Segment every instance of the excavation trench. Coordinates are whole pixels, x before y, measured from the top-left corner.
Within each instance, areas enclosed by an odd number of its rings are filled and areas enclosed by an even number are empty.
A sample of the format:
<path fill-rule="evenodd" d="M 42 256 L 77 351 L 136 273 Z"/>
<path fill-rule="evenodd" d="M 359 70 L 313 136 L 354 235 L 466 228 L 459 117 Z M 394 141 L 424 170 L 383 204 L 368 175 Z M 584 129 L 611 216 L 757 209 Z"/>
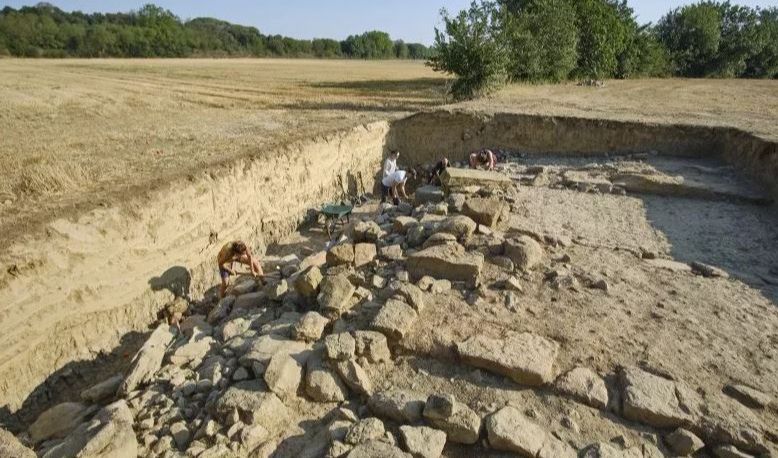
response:
<path fill-rule="evenodd" d="M 243 159 L 222 168 L 171 184 L 165 191 L 118 208 L 98 209 L 72 220 L 59 220 L 51 223 L 45 236 L 19 241 L 0 257 L 3 268 L 0 284 L 0 423 L 20 411 L 31 414 L 50 401 L 69 379 L 84 380 L 72 374 L 125 343 L 128 354 L 165 305 L 177 295 L 200 298 L 219 282 L 212 261 L 224 241 L 241 238 L 250 241 L 260 251 L 297 230 L 310 210 L 341 196 L 373 191 L 381 161 L 388 150 L 401 149 L 405 165 L 433 163 L 445 152 L 451 160 L 464 160 L 469 152 L 485 147 L 521 152 L 537 157 L 548 155 L 580 156 L 649 153 L 660 158 L 681 157 L 685 160 L 712 160 L 731 166 L 766 198 L 778 196 L 778 144 L 735 129 L 672 125 L 655 125 L 594 120 L 450 111 L 422 113 L 391 123 L 379 122 L 288 145 L 268 157 Z M 708 249 L 706 244 L 677 243 L 675 256 L 694 258 Z M 656 216 L 662 230 L 684 234 L 684 228 Z M 657 215 L 667 215 L 667 204 L 647 201 Z M 767 224 L 775 214 L 775 205 L 759 207 Z M 774 254 L 758 259 L 759 267 L 769 270 Z M 688 218 L 702 218 L 707 209 L 694 206 Z M 764 238 L 771 228 L 760 226 L 751 237 Z M 719 231 L 722 237 L 734 226 L 725 224 Z M 727 255 L 717 258 L 728 268 Z M 730 218 L 743 216 L 733 209 Z M 122 361 L 112 363 L 121 370 Z"/>

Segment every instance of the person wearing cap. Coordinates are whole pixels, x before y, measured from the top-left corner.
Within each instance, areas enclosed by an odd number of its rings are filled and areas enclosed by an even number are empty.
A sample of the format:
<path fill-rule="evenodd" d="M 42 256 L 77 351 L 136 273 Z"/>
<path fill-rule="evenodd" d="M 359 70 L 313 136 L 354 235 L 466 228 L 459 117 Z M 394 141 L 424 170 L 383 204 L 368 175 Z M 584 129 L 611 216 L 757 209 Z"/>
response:
<path fill-rule="evenodd" d="M 469 160 L 470 168 L 475 169 L 483 167 L 487 170 L 492 171 L 494 170 L 496 163 L 496 155 L 490 150 L 486 149 L 470 154 Z"/>
<path fill-rule="evenodd" d="M 238 274 L 233 267 L 234 262 L 250 266 L 252 274 L 256 277 L 260 277 L 264 275 L 262 268 L 258 260 L 254 258 L 249 248 L 245 242 L 239 241 L 226 243 L 219 252 L 217 258 L 218 268 L 221 281 L 220 297 L 224 298 L 229 282 L 229 277 Z"/>
<path fill-rule="evenodd" d="M 400 196 L 405 199 L 409 199 L 405 189 L 405 185 L 411 175 L 415 177 L 416 173 L 414 169 L 409 173 L 402 170 L 398 170 L 393 173 L 385 177 L 382 181 L 382 185 L 388 188 L 394 204 L 398 205 L 400 201 Z"/>
<path fill-rule="evenodd" d="M 382 194 L 381 203 L 385 202 L 387 196 L 390 192 L 390 190 L 387 186 L 383 185 L 383 181 L 386 177 L 391 175 L 397 171 L 397 161 L 400 155 L 399 151 L 395 150 L 391 151 L 384 164 L 382 176 Z"/>

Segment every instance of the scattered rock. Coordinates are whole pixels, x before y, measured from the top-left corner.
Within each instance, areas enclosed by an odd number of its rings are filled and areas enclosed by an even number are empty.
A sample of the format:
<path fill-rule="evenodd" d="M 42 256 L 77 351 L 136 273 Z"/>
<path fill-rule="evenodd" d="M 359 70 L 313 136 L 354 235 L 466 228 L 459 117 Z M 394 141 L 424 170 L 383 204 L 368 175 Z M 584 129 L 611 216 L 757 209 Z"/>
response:
<path fill-rule="evenodd" d="M 533 386 L 540 386 L 552 381 L 554 377 L 554 371 L 553 367 L 559 348 L 558 343 L 536 335 L 527 333 L 523 333 L 510 336 L 503 340 L 492 339 L 481 335 L 472 337 L 466 341 L 457 344 L 457 350 L 462 360 L 467 364 L 494 372 L 509 377 L 518 384 Z"/>
<path fill-rule="evenodd" d="M 348 395 L 347 388 L 338 376 L 323 363 L 321 353 L 317 352 L 307 361 L 306 386 L 306 394 L 313 400 L 317 402 L 340 402 L 346 400 Z"/>
<path fill-rule="evenodd" d="M 400 423 L 415 423 L 421 420 L 426 402 L 426 396 L 412 391 L 404 390 L 389 390 L 376 393 L 371 396 L 369 400 L 368 405 L 372 412 L 377 415 Z"/>
<path fill-rule="evenodd" d="M 52 407 L 40 414 L 34 423 L 30 426 L 28 431 L 31 439 L 35 444 L 51 438 L 64 438 L 84 421 L 90 415 L 96 410 L 82 403 L 70 402 L 65 402 Z"/>
<path fill-rule="evenodd" d="M 503 218 L 507 209 L 504 202 L 495 198 L 474 198 L 466 201 L 462 213 L 469 217 L 478 224 L 491 228 L 495 228 L 500 220 Z"/>
<path fill-rule="evenodd" d="M 354 241 L 357 243 L 376 243 L 383 235 L 383 231 L 378 224 L 372 221 L 360 222 L 354 228 Z"/>
<path fill-rule="evenodd" d="M 417 188 L 415 192 L 415 205 L 421 205 L 429 203 L 435 203 L 444 202 L 445 196 L 443 191 L 440 187 L 428 185 Z"/>
<path fill-rule="evenodd" d="M 172 328 L 166 324 L 159 325 L 134 357 L 129 370 L 117 393 L 120 396 L 127 396 L 130 392 L 134 391 L 140 386 L 153 380 L 154 376 L 161 366 L 167 347 L 173 339 Z"/>
<path fill-rule="evenodd" d="M 718 458 L 755 458 L 751 455 L 743 452 L 731 445 L 725 445 L 723 446 L 716 447 L 713 451 L 714 456 Z"/>
<path fill-rule="evenodd" d="M 417 312 L 421 312 L 424 307 L 424 295 L 420 288 L 412 284 L 406 283 L 396 283 L 391 285 L 391 295 L 396 295 L 402 298 L 405 302 L 413 307 Z"/>
<path fill-rule="evenodd" d="M 385 430 L 383 422 L 377 418 L 366 418 L 353 425 L 349 430 L 345 437 L 345 443 L 353 445 L 357 445 L 381 439 L 384 436 Z"/>
<path fill-rule="evenodd" d="M 557 439 L 525 416 L 516 407 L 508 406 L 488 417 L 485 422 L 489 443 L 494 449 L 518 453 L 525 456 L 536 457 L 546 457 L 575 458 L 577 455 L 576 451 L 566 444 Z"/>
<path fill-rule="evenodd" d="M 347 458 L 410 458 L 412 455 L 407 454 L 397 447 L 381 441 L 372 441 L 356 446 L 348 453 Z"/>
<path fill-rule="evenodd" d="M 666 436 L 664 440 L 670 450 L 678 456 L 684 456 L 691 455 L 704 447 L 705 445 L 701 439 L 691 432 L 685 429 L 679 428 L 672 433 Z"/>
<path fill-rule="evenodd" d="M 91 421 L 83 423 L 68 435 L 66 439 L 48 450 L 44 456 L 48 458 L 87 457 L 134 458 L 138 456 L 138 444 L 133 428 L 133 417 L 132 413 L 124 400 L 120 400 L 100 410 Z"/>
<path fill-rule="evenodd" d="M 459 243 L 434 246 L 412 255 L 408 258 L 406 265 L 412 279 L 416 281 L 425 276 L 452 281 L 461 281 L 473 286 L 479 284 L 484 258 L 480 253 L 468 253 Z"/>
<path fill-rule="evenodd" d="M 403 302 L 396 300 L 388 300 L 371 322 L 371 328 L 381 332 L 394 339 L 402 339 L 407 335 L 418 317 L 417 312 L 411 307 Z"/>
<path fill-rule="evenodd" d="M 174 440 L 176 445 L 179 450 L 185 450 L 189 444 L 191 434 L 184 421 L 179 421 L 170 426 L 170 433 Z"/>
<path fill-rule="evenodd" d="M 341 243 L 330 248 L 326 256 L 326 262 L 328 266 L 350 265 L 354 263 L 354 245 L 350 243 Z"/>
<path fill-rule="evenodd" d="M 446 433 L 447 439 L 452 442 L 469 445 L 475 444 L 478 440 L 480 436 L 481 426 L 481 419 L 476 412 L 471 409 L 466 405 L 461 403 L 455 403 L 452 409 L 452 414 L 445 418 L 436 418 L 431 412 L 440 412 L 436 409 L 431 409 L 428 415 L 428 410 L 425 406 L 424 416 L 434 428 L 441 430 Z"/>
<path fill-rule="evenodd" d="M 326 316 L 333 318 L 337 318 L 348 309 L 350 300 L 356 289 L 344 274 L 341 274 L 333 276 L 329 276 L 324 279 L 321 284 L 320 292 L 317 299 L 321 312 Z"/>
<path fill-rule="evenodd" d="M 319 340 L 324 332 L 329 320 L 317 312 L 312 312 L 305 313 L 292 329 L 292 336 L 296 339 L 310 342 Z"/>
<path fill-rule="evenodd" d="M 318 294 L 320 283 L 322 282 L 323 278 L 322 274 L 319 268 L 315 266 L 311 266 L 300 274 L 294 281 L 294 288 L 301 296 L 309 300 L 315 299 Z"/>
<path fill-rule="evenodd" d="M 94 403 L 98 403 L 111 398 L 116 395 L 116 393 L 124 378 L 122 374 L 118 374 L 81 392 L 80 396 L 82 400 Z"/>
<path fill-rule="evenodd" d="M 356 345 L 356 355 L 365 357 L 369 362 L 374 363 L 389 362 L 391 359 L 391 353 L 388 346 L 388 342 L 386 336 L 380 332 L 370 331 L 356 331 L 354 334 Z"/>
<path fill-rule="evenodd" d="M 344 332 L 328 335 L 324 340 L 324 348 L 325 354 L 330 360 L 344 361 L 350 359 L 355 355 L 356 349 L 356 342 L 350 333 Z"/>
<path fill-rule="evenodd" d="M 505 256 L 509 258 L 513 262 L 515 267 L 524 271 L 530 271 L 542 262 L 544 254 L 543 248 L 533 239 L 527 236 L 522 236 L 516 239 L 509 239 L 504 242 L 504 248 Z"/>
<path fill-rule="evenodd" d="M 189 364 L 193 367 L 199 366 L 205 356 L 209 353 L 216 342 L 212 337 L 204 337 L 197 339 L 197 336 L 193 336 L 187 343 L 177 348 L 174 353 L 170 356 L 170 362 L 178 366 L 181 366 Z"/>
<path fill-rule="evenodd" d="M 459 193 L 451 193 L 448 198 L 447 201 L 449 212 L 456 213 L 461 213 L 463 209 L 464 205 L 466 201 L 466 195 Z"/>
<path fill-rule="evenodd" d="M 660 269 L 667 270 L 671 272 L 680 273 L 687 272 L 691 272 L 691 267 L 687 264 L 680 262 L 670 260 L 666 259 L 659 259 L 645 258 L 645 263 L 655 268 Z"/>
<path fill-rule="evenodd" d="M 739 402 L 748 407 L 758 409 L 763 409 L 769 406 L 773 402 L 770 396 L 758 390 L 744 385 L 730 384 L 723 389 L 724 393 L 739 401 Z"/>
<path fill-rule="evenodd" d="M 423 412 L 423 416 L 428 419 L 435 420 L 444 420 L 454 415 L 459 404 L 456 401 L 452 395 L 445 394 L 441 395 L 432 395 L 428 397 Z"/>
<path fill-rule="evenodd" d="M 336 364 L 336 371 L 341 378 L 351 390 L 361 395 L 371 396 L 373 392 L 372 384 L 368 375 L 362 367 L 355 360 L 350 360 L 348 361 L 341 361 Z"/>
<path fill-rule="evenodd" d="M 375 244 L 371 243 L 359 243 L 354 246 L 354 263 L 357 268 L 370 264 L 377 256 L 377 249 Z"/>
<path fill-rule="evenodd" d="M 387 246 L 380 249 L 380 256 L 384 259 L 391 261 L 401 261 L 405 259 L 403 253 L 402 247 L 396 244 L 394 245 Z"/>
<path fill-rule="evenodd" d="M 270 390 L 284 400 L 295 397 L 299 388 L 303 375 L 303 366 L 295 359 L 287 354 L 280 353 L 273 356 L 268 365 L 264 374 L 264 379 Z"/>
<path fill-rule="evenodd" d="M 419 225 L 419 222 L 415 218 L 404 216 L 399 216 L 395 218 L 393 225 L 394 232 L 405 235 L 411 228 Z"/>
<path fill-rule="evenodd" d="M 450 244 L 454 244 L 458 243 L 455 235 L 447 233 L 442 232 L 438 232 L 433 234 L 424 241 L 422 248 L 425 249 L 435 246 L 440 245 Z"/>
<path fill-rule="evenodd" d="M 476 229 L 477 227 L 477 223 L 467 216 L 462 215 L 458 215 L 447 218 L 438 228 L 436 232 L 439 233 L 447 233 L 455 236 L 459 242 L 463 242 L 470 238 Z"/>
<path fill-rule="evenodd" d="M 267 441 L 270 435 L 268 431 L 262 425 L 252 425 L 254 426 L 247 425 L 240 431 L 240 442 L 246 451 L 252 451 Z"/>
<path fill-rule="evenodd" d="M 582 367 L 577 367 L 566 373 L 558 378 L 555 383 L 555 388 L 561 393 L 571 397 L 590 406 L 601 410 L 606 408 L 608 404 L 609 394 L 604 379 L 590 369 Z"/>
<path fill-rule="evenodd" d="M 437 458 L 441 456 L 446 442 L 446 435 L 444 432 L 424 426 L 416 427 L 405 425 L 400 427 L 400 433 L 406 448 L 415 458 Z"/>
<path fill-rule="evenodd" d="M 290 413 L 276 394 L 267 392 L 267 388 L 261 381 L 249 381 L 235 384 L 226 390 L 214 404 L 213 411 L 219 418 L 225 418 L 234 411 L 238 411 L 241 419 L 247 424 L 260 425 L 272 433 L 281 432 L 291 419 Z"/>
<path fill-rule="evenodd" d="M 305 343 L 287 339 L 281 336 L 269 334 L 261 336 L 254 340 L 251 346 L 244 356 L 240 357 L 240 363 L 246 367 L 250 367 L 256 362 L 267 365 L 272 357 L 277 354 L 298 355 L 305 351 L 308 347 Z"/>
<path fill-rule="evenodd" d="M 426 239 L 427 232 L 425 230 L 423 226 L 418 225 L 411 228 L 407 231 L 406 240 L 408 246 L 412 248 L 416 248 L 422 246 Z"/>

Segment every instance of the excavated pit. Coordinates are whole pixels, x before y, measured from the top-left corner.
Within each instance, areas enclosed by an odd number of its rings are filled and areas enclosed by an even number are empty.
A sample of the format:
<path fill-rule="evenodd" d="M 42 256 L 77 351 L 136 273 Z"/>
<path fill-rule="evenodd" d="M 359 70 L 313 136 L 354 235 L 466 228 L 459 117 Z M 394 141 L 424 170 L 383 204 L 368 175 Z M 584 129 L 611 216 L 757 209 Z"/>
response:
<path fill-rule="evenodd" d="M 52 222 L 46 235 L 18 242 L 0 259 L 4 267 L 0 285 L 0 422 L 18 433 L 48 405 L 77 398 L 79 390 L 124 369 L 166 304 L 178 295 L 197 301 L 211 294 L 218 281 L 212 260 L 224 241 L 241 238 L 277 256 L 321 250 L 324 235 L 296 234 L 309 210 L 346 194 L 372 193 L 382 158 L 393 148 L 403 152 L 401 163 L 415 166 L 433 163 L 445 154 L 453 161 L 465 161 L 469 152 L 486 147 L 513 153 L 500 170 L 521 185 L 510 220 L 511 232 L 573 239 L 572 260 L 591 270 L 602 264 L 633 273 L 630 258 L 645 253 L 658 254 L 684 263 L 701 262 L 721 268 L 742 284 L 718 285 L 710 293 L 695 279 L 690 288 L 671 271 L 644 285 L 637 296 L 615 295 L 616 316 L 633 317 L 628 302 L 634 300 L 638 308 L 664 302 L 683 304 L 694 298 L 716 302 L 715 293 L 761 306 L 778 304 L 778 211 L 772 202 L 778 194 L 778 144 L 735 129 L 672 125 L 651 125 L 607 121 L 448 111 L 418 114 L 393 123 L 376 123 L 293 144 L 269 157 L 244 159 L 228 167 L 172 184 L 167 191 L 140 197 L 124 208 L 99 209 L 76 220 Z M 454 390 L 464 399 L 481 399 L 474 387 L 487 386 L 491 403 L 511 399 L 511 387 L 500 380 L 458 368 L 452 373 L 440 365 L 455 358 L 450 349 L 468 324 L 487 335 L 499 333 L 500 323 L 511 320 L 487 308 L 488 326 L 483 325 L 484 316 L 449 304 L 440 309 L 462 317 L 461 322 L 444 313 L 426 317 L 434 333 L 413 333 L 397 347 L 403 355 L 391 372 L 370 372 L 400 387 L 413 389 L 413 373 L 440 375 L 432 385 L 436 390 Z M 568 348 L 579 338 L 565 314 L 542 309 L 560 298 L 540 292 L 531 301 L 532 331 L 559 339 Z M 582 345 L 582 354 L 561 356 L 564 368 L 585 360 L 607 374 L 615 361 L 632 366 L 640 361 L 641 336 L 634 345 L 618 345 L 600 361 L 594 356 L 598 346 Z M 558 400 L 546 405 L 531 391 L 522 391 L 517 400 L 542 413 L 568 405 Z M 747 344 L 760 348 L 778 337 L 771 321 Z M 762 369 L 764 390 L 778 377 L 778 370 L 769 350 L 764 350 L 768 367 Z M 738 361 L 728 378 L 751 378 L 753 361 Z M 579 311 L 589 317 L 581 321 L 594 332 L 607 310 Z M 647 175 L 684 179 L 660 183 L 626 180 Z M 457 446 L 446 451 L 448 456 L 468 456 L 473 449 Z M 740 337 L 730 327 L 705 331 L 711 333 Z M 617 431 L 594 421 L 598 436 Z M 700 382 L 698 369 L 687 382 Z M 629 325 L 630 332 L 640 333 L 639 324 Z M 651 361 L 656 356 L 647 350 L 643 357 Z M 762 420 L 776 420 L 773 413 Z M 699 366 L 712 364 L 707 358 Z"/>

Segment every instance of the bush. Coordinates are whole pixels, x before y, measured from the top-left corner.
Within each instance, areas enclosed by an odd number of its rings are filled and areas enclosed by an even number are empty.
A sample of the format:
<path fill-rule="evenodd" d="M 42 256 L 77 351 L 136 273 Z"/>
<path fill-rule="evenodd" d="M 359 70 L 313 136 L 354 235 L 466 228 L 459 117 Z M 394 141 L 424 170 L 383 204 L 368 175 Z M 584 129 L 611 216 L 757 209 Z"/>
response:
<path fill-rule="evenodd" d="M 721 13 L 714 3 L 703 2 L 673 10 L 661 19 L 657 28 L 659 39 L 668 51 L 671 57 L 674 73 L 689 77 L 699 77 L 711 74 L 715 66 L 715 62 L 722 36 L 721 31 Z"/>
<path fill-rule="evenodd" d="M 629 42 L 626 49 L 619 57 L 619 62 L 616 76 L 620 78 L 651 77 L 665 77 L 670 75 L 670 59 L 666 50 L 659 41 L 650 26 L 643 26 L 637 30 Z"/>
<path fill-rule="evenodd" d="M 616 2 L 612 0 L 576 0 L 577 22 L 579 31 L 578 52 L 578 60 L 576 73 L 578 77 L 600 79 L 615 76 L 618 64 L 618 58 L 626 49 L 634 24 L 632 17 L 632 10 L 626 6 L 626 1 Z"/>
<path fill-rule="evenodd" d="M 502 23 L 499 10 L 494 3 L 473 1 L 469 9 L 460 12 L 457 16 L 451 17 L 445 10 L 441 11 L 445 26 L 444 30 L 435 29 L 435 46 L 437 54 L 429 60 L 429 64 L 433 69 L 458 76 L 451 88 L 450 92 L 456 100 L 470 99 L 488 93 L 503 84 L 507 78 L 507 66 L 508 58 L 507 47 L 501 29 Z"/>
<path fill-rule="evenodd" d="M 752 77 L 771 78 L 778 78 L 778 8 L 771 8 L 759 11 L 759 16 L 756 39 L 761 45 L 757 53 L 750 56 L 747 60 L 746 70 L 744 76 Z"/>

